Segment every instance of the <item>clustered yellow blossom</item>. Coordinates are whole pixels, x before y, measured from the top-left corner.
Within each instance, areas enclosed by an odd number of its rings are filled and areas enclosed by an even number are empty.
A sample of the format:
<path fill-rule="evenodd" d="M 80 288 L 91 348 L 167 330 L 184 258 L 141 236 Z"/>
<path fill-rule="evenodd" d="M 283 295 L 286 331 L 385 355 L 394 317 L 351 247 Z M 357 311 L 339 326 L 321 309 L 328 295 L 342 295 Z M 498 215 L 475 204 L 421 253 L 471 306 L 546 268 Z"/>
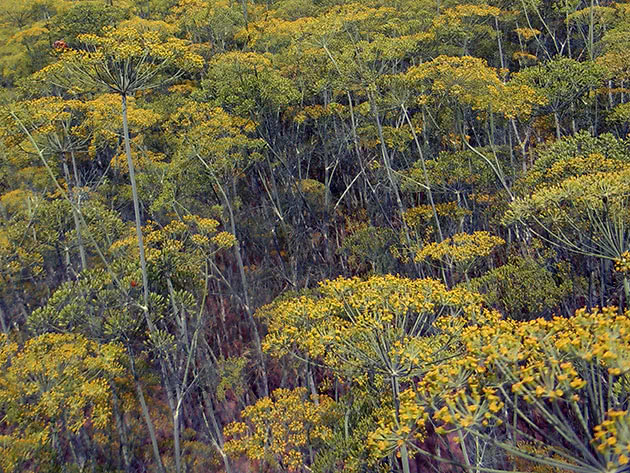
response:
<path fill-rule="evenodd" d="M 424 246 L 416 253 L 415 257 L 416 261 L 421 262 L 427 260 L 441 261 L 450 264 L 454 264 L 466 268 L 473 264 L 477 259 L 487 256 L 497 247 L 505 243 L 505 241 L 499 237 L 494 236 L 485 231 L 478 231 L 471 234 L 463 233 L 459 233 L 441 242 L 433 242 Z"/>
<path fill-rule="evenodd" d="M 619 314 L 616 308 L 608 307 L 588 312 L 582 308 L 571 318 L 538 319 L 525 322 L 501 319 L 497 314 L 488 313 L 486 322 L 479 318 L 477 323 L 451 324 L 441 322 L 443 331 L 461 338 L 460 354 L 436 363 L 415 386 L 413 402 L 417 403 L 417 415 L 404 431 L 421 431 L 430 418 L 439 434 L 453 433 L 484 436 L 484 429 L 497 427 L 512 419 L 516 422 L 511 428 L 523 437 L 528 431 L 527 422 L 549 435 L 536 441 L 539 449 L 562 453 L 561 458 L 554 460 L 557 466 L 598 461 L 587 455 L 583 456 L 584 450 L 569 451 L 559 438 L 594 446 L 611 468 L 627 464 L 630 456 L 630 417 L 627 413 L 625 388 L 630 367 L 630 316 Z M 389 431 L 383 426 L 378 432 L 379 441 L 373 445 L 382 455 L 396 446 L 395 439 L 400 438 L 401 425 L 389 424 Z M 509 454 L 530 461 L 548 462 L 548 455 L 534 456 L 530 450 L 510 448 Z M 606 419 L 594 426 L 589 417 L 598 412 Z"/>
<path fill-rule="evenodd" d="M 418 339 L 419 336 L 431 333 L 433 322 L 443 316 L 454 318 L 465 313 L 470 318 L 481 312 L 480 297 L 462 288 L 449 290 L 441 283 L 431 279 L 413 280 L 390 275 L 372 277 L 365 280 L 358 278 L 342 278 L 322 282 L 314 294 L 282 298 L 261 309 L 257 315 L 265 318 L 268 324 L 268 333 L 263 344 L 265 350 L 278 356 L 295 351 L 299 351 L 321 360 L 332 367 L 362 374 L 368 368 L 387 376 L 408 375 L 431 357 L 432 350 L 440 349 L 437 339 Z M 385 351 L 379 348 L 379 340 L 390 349 Z"/>
<path fill-rule="evenodd" d="M 598 425 L 594 427 L 594 433 L 592 442 L 598 451 L 606 456 L 607 460 L 607 468 L 612 469 L 618 466 L 624 466 L 628 464 L 630 459 L 630 413 L 626 410 L 610 410 L 606 412 L 606 418 Z"/>
<path fill-rule="evenodd" d="M 420 205 L 420 206 L 409 208 L 403 214 L 403 218 L 408 226 L 415 227 L 422 224 L 431 223 L 434 218 L 432 206 L 428 205 Z M 458 220 L 472 213 L 471 211 L 460 206 L 455 202 L 436 203 L 435 209 L 438 216 L 451 218 L 457 221 Z"/>
<path fill-rule="evenodd" d="M 197 275 L 207 259 L 213 257 L 217 252 L 230 248 L 236 244 L 236 239 L 233 234 L 224 231 L 218 232 L 219 222 L 213 219 L 196 216 L 185 216 L 180 220 L 175 218 L 161 228 L 154 222 L 148 221 L 143 229 L 146 259 L 150 273 L 157 276 L 166 276 L 179 280 L 186 285 L 188 281 L 198 280 Z M 110 254 L 126 257 L 137 258 L 138 247 L 135 234 L 130 227 L 128 236 L 113 242 L 109 249 Z"/>
<path fill-rule="evenodd" d="M 428 421 L 429 416 L 424 407 L 420 406 L 415 400 L 415 392 L 411 388 L 400 393 L 398 419 L 391 413 L 385 418 L 381 422 L 377 429 L 370 433 L 368 440 L 368 445 L 373 455 L 380 457 L 387 456 L 407 442 L 420 442 L 424 440 L 426 433 L 422 422 Z"/>
<path fill-rule="evenodd" d="M 630 273 L 630 252 L 626 251 L 627 252 L 622 253 L 620 257 L 615 260 L 615 271 L 622 273 Z"/>
<path fill-rule="evenodd" d="M 118 94 L 132 95 L 136 92 L 148 89 L 168 80 L 182 75 L 184 71 L 193 72 L 202 69 L 205 60 L 193 51 L 189 42 L 169 34 L 168 28 L 147 28 L 147 24 L 130 21 L 116 27 L 103 28 L 102 34 L 81 34 L 77 38 L 86 48 L 79 50 L 68 48 L 63 50 L 57 62 L 45 67 L 35 74 L 35 78 L 49 81 L 77 93 L 103 86 Z"/>
<path fill-rule="evenodd" d="M 285 389 L 276 389 L 270 397 L 264 397 L 245 409 L 241 414 L 243 421 L 230 423 L 225 429 L 226 440 L 225 447 L 226 452 L 232 455 L 245 455 L 254 460 L 258 460 L 276 466 L 281 463 L 290 471 L 297 471 L 304 463 L 304 454 L 310 446 L 332 439 L 331 423 L 338 417 L 334 401 L 326 395 L 308 396 L 305 388 L 297 388 L 293 390 Z"/>
<path fill-rule="evenodd" d="M 420 89 L 424 93 L 419 96 L 423 103 L 445 96 L 449 96 L 463 104 L 469 105 L 474 111 L 485 111 L 490 110 L 503 114 L 506 118 L 526 117 L 530 115 L 534 107 L 545 104 L 547 99 L 528 85 L 501 81 L 505 71 L 489 67 L 485 60 L 469 56 L 453 57 L 443 55 L 420 65 L 410 67 L 405 75 L 405 79 Z M 484 14 L 493 15 L 497 13 L 495 7 L 485 7 L 489 9 L 484 13 L 480 11 L 471 14 Z M 440 17 L 442 21 L 453 21 L 445 17 Z M 476 8 L 468 5 L 464 8 Z"/>
<path fill-rule="evenodd" d="M 65 424 L 72 434 L 76 434 L 83 428 L 90 426 L 97 429 L 103 429 L 111 425 L 111 396 L 110 381 L 124 372 L 123 366 L 125 351 L 121 346 L 113 344 L 100 345 L 78 334 L 55 334 L 49 333 L 30 339 L 21 347 L 16 343 L 8 341 L 6 335 L 0 335 L 0 408 L 5 416 L 0 421 L 0 426 L 12 425 L 11 429 L 2 428 L 3 434 L 0 438 L 0 469 L 11 472 L 15 465 L 31 456 L 42 446 L 51 445 L 61 423 Z"/>

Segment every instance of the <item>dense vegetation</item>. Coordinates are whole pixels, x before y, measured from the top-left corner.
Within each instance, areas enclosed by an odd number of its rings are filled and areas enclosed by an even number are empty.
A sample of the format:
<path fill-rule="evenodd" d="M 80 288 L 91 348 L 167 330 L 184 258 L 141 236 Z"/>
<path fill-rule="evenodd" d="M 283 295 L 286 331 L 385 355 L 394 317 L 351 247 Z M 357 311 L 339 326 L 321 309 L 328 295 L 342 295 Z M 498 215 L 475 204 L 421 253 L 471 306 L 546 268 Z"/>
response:
<path fill-rule="evenodd" d="M 403 472 L 488 472 L 515 471 L 597 473 L 626 471 L 630 460 L 630 126 L 630 2 L 597 0 L 77 0 L 1 0 L 0 13 L 0 472 Z"/>

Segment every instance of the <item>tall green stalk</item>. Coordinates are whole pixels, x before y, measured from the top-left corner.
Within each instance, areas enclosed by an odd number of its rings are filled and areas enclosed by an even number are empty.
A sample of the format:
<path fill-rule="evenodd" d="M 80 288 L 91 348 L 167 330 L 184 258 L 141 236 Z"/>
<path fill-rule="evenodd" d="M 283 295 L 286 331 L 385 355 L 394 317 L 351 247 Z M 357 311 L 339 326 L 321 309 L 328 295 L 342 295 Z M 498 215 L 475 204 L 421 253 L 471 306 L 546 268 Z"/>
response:
<path fill-rule="evenodd" d="M 127 98 L 126 94 L 121 94 L 122 100 L 122 113 L 123 127 L 124 143 L 127 160 L 128 168 L 132 191 L 132 196 L 135 220 L 136 234 L 138 245 L 143 284 L 143 301 L 144 305 L 143 309 L 148 325 L 151 330 L 153 325 L 149 317 L 149 295 L 148 276 L 141 224 L 141 219 L 134 166 L 131 151 L 128 125 L 127 102 Z"/>

